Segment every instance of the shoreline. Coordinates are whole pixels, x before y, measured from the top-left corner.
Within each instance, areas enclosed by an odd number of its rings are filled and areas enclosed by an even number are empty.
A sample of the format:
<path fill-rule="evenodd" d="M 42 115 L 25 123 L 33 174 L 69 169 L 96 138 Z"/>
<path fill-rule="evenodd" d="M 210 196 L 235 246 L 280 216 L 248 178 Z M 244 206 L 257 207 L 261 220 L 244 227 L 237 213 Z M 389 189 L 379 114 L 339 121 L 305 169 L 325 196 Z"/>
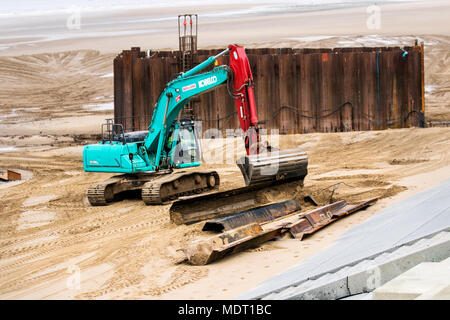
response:
<path fill-rule="evenodd" d="M 292 12 L 285 9 L 278 11 L 262 10 L 251 13 L 252 4 L 240 4 L 215 6 L 209 5 L 200 7 L 196 10 L 199 15 L 198 47 L 224 46 L 230 43 L 253 43 L 282 40 L 289 38 L 313 36 L 344 36 L 367 35 L 396 36 L 419 35 L 450 35 L 445 12 L 450 13 L 450 4 L 446 0 L 433 1 L 393 2 L 380 4 L 381 29 L 369 29 L 366 22 L 370 15 L 366 10 L 367 2 L 348 5 L 344 8 L 334 9 L 324 8 L 311 11 Z M 155 50 L 168 49 L 176 49 L 178 45 L 177 15 L 181 13 L 179 8 L 137 9 L 132 9 L 112 15 L 99 13 L 98 15 L 80 14 L 80 29 L 69 30 L 66 24 L 69 16 L 57 15 L 43 21 L 40 17 L 14 19 L 16 27 L 8 27 L 7 20 L 0 24 L 4 28 L 3 33 L 9 33 L 7 37 L 0 37 L 0 56 L 10 56 L 72 50 L 93 49 L 105 53 L 118 52 L 125 48 L 138 46 Z M 269 26 L 269 32 L 260 32 Z"/>

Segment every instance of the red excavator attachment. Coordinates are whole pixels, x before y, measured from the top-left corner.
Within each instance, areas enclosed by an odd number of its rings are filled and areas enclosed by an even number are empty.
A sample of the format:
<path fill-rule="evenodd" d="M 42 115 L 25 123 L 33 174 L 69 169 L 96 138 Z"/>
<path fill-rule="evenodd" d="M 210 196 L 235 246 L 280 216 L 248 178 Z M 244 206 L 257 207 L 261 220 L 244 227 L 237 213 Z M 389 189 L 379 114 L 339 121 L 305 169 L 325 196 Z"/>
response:
<path fill-rule="evenodd" d="M 230 55 L 229 62 L 229 66 L 233 72 L 232 86 L 232 92 L 240 122 L 241 127 L 245 134 L 245 146 L 247 155 L 250 155 L 259 153 L 258 146 L 259 139 L 258 120 L 257 116 L 253 85 L 253 79 L 248 59 L 243 47 L 236 45 L 228 45 Z"/>
<path fill-rule="evenodd" d="M 303 180 L 307 173 L 307 167 L 308 159 L 306 153 L 299 149 L 293 149 L 281 151 L 273 149 L 269 147 L 261 148 L 260 137 L 254 92 L 254 84 L 249 62 L 244 48 L 237 45 L 229 45 L 229 66 L 232 71 L 232 93 L 236 105 L 241 127 L 244 132 L 244 139 L 247 156 L 239 159 L 237 164 L 243 174 L 246 185 L 254 184 L 263 182 L 284 180 L 288 181 L 297 180 Z M 266 153 L 261 153 L 263 148 Z"/>

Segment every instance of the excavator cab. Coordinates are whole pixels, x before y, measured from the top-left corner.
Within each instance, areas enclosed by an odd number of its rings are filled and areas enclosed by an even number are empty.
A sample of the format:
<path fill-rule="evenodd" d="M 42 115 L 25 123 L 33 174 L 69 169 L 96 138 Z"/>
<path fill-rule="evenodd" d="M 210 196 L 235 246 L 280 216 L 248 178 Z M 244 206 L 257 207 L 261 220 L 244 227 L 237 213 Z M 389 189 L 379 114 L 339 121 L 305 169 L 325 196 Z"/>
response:
<path fill-rule="evenodd" d="M 170 153 L 170 164 L 175 168 L 183 168 L 200 166 L 200 153 L 198 140 L 195 134 L 194 120 L 186 119 L 182 119 L 179 121 L 174 122 L 167 144 Z"/>

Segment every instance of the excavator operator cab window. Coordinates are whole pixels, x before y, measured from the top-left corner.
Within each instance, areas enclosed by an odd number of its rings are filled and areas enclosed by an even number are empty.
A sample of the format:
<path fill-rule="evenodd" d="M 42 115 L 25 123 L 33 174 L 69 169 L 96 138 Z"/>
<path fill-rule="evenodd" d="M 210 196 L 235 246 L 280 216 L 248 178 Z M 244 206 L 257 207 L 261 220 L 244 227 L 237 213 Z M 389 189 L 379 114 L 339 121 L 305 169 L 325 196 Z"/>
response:
<path fill-rule="evenodd" d="M 181 121 L 180 126 L 178 132 L 177 141 L 174 152 L 173 157 L 173 164 L 177 167 L 181 166 L 184 167 L 189 166 L 189 164 L 198 163 L 200 160 L 200 154 L 197 141 L 194 130 L 194 125 L 193 121 Z"/>

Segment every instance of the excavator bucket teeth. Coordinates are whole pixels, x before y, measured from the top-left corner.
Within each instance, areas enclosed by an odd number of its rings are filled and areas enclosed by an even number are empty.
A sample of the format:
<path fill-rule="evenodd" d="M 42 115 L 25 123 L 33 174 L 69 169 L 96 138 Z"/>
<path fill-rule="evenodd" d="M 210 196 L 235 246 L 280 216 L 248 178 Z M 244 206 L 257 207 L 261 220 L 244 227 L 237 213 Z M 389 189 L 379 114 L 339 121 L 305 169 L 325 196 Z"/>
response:
<path fill-rule="evenodd" d="M 241 157 L 236 163 L 242 172 L 246 186 L 262 183 L 272 182 L 275 183 L 299 180 L 303 181 L 307 173 L 308 158 L 306 153 L 301 148 L 278 151 L 273 151 L 269 153 L 260 154 Z"/>

